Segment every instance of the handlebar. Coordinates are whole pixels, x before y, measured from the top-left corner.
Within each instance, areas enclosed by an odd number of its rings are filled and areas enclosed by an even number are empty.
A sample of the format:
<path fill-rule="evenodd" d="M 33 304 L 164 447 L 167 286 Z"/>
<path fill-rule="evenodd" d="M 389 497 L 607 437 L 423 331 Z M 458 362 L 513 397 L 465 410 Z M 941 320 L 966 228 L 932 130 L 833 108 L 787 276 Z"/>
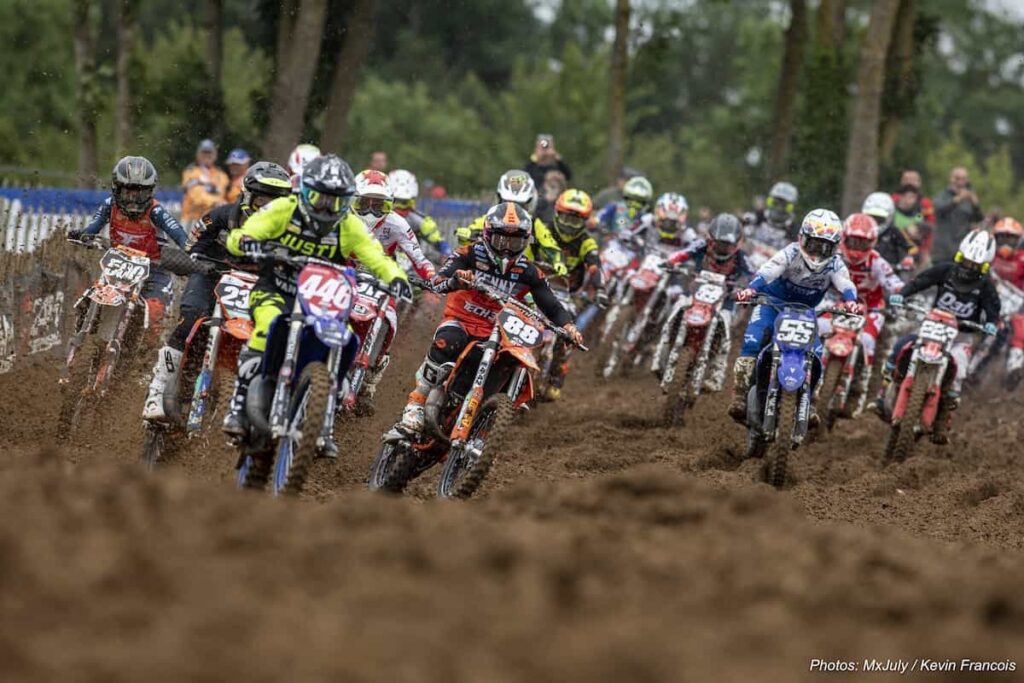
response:
<path fill-rule="evenodd" d="M 984 333 L 985 331 L 985 325 L 966 320 L 957 319 L 958 327 Z M 927 316 L 933 309 L 911 303 L 905 303 L 895 308 L 900 309 L 907 309 Z"/>

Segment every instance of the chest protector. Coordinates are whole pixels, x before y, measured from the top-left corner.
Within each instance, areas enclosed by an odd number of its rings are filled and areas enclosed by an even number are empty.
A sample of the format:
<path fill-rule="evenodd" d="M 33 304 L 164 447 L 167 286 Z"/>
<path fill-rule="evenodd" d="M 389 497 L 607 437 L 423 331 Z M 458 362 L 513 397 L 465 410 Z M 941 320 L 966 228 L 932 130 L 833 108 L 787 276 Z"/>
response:
<path fill-rule="evenodd" d="M 117 246 L 121 245 L 144 252 L 152 259 L 158 259 L 160 255 L 160 246 L 157 240 L 157 231 L 150 219 L 151 212 L 158 203 L 154 200 L 142 215 L 134 218 L 129 217 L 114 203 L 111 208 L 110 225 L 110 238 L 113 245 Z"/>

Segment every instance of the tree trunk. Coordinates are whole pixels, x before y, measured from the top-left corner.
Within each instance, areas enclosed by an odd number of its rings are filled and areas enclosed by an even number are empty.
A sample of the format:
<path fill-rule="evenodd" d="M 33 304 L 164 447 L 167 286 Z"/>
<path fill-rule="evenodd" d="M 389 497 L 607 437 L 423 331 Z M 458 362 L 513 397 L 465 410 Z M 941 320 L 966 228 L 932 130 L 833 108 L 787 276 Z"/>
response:
<path fill-rule="evenodd" d="M 624 163 L 625 147 L 625 122 L 626 116 L 628 41 L 630 14 L 630 0 L 616 0 L 615 19 L 615 34 L 610 69 L 609 112 L 607 175 L 609 184 L 614 185 Z"/>
<path fill-rule="evenodd" d="M 76 90 L 79 152 L 78 157 L 78 185 L 84 187 L 95 187 L 97 183 L 98 162 L 96 122 L 97 116 L 96 112 L 94 44 L 91 26 L 90 14 L 91 0 L 75 0 L 73 9 L 74 13 L 74 47 L 76 78 Z"/>
<path fill-rule="evenodd" d="M 303 131 L 306 111 L 312 83 L 316 70 L 326 16 L 327 0 L 302 0 L 289 38 L 282 42 L 280 32 L 278 46 L 284 49 L 278 56 L 278 62 L 272 93 L 270 118 L 265 136 L 264 153 L 265 158 L 284 163 L 290 150 L 298 143 Z"/>
<path fill-rule="evenodd" d="M 207 74 L 214 90 L 219 90 L 221 85 L 223 54 L 223 0 L 206 0 L 205 6 L 204 25 L 207 34 L 206 39 L 206 49 L 205 58 Z"/>
<path fill-rule="evenodd" d="M 323 150 L 340 150 L 348 132 L 348 116 L 351 100 L 373 39 L 376 0 L 355 0 L 348 16 L 343 41 L 338 55 L 325 114 L 325 121 L 321 144 Z"/>
<path fill-rule="evenodd" d="M 915 52 L 915 25 L 917 17 L 917 0 L 902 0 L 896 17 L 893 33 L 886 60 L 886 85 L 882 124 L 880 136 L 880 155 L 884 163 L 891 163 L 899 134 L 901 122 L 913 113 L 913 105 L 918 89 L 914 60 Z"/>
<path fill-rule="evenodd" d="M 796 101 L 800 72 L 803 61 L 808 28 L 806 0 L 791 0 L 791 21 L 785 35 L 785 44 L 781 71 L 777 89 L 774 110 L 774 127 L 767 167 L 769 180 L 773 181 L 784 174 L 793 131 L 796 109 Z"/>
<path fill-rule="evenodd" d="M 838 50 L 845 36 L 845 24 L 846 0 L 821 0 L 816 16 L 815 29 L 815 42 L 820 46 L 827 47 Z"/>
<path fill-rule="evenodd" d="M 133 125 L 130 68 L 136 28 L 136 0 L 118 0 L 118 15 L 117 34 L 118 50 L 116 62 L 117 95 L 116 104 L 116 123 L 115 146 L 119 157 L 127 153 L 132 144 L 132 133 Z"/>
<path fill-rule="evenodd" d="M 280 0 L 275 53 L 275 72 L 279 72 L 284 68 L 295 23 L 295 18 L 298 11 L 298 0 Z"/>
<path fill-rule="evenodd" d="M 846 171 L 842 202 L 842 211 L 845 216 L 859 206 L 867 194 L 877 189 L 879 140 L 878 136 L 882 94 L 885 81 L 885 61 L 900 0 L 873 0 L 869 23 L 860 51 L 857 81 L 857 92 L 854 100 L 852 122 L 846 162 Z"/>

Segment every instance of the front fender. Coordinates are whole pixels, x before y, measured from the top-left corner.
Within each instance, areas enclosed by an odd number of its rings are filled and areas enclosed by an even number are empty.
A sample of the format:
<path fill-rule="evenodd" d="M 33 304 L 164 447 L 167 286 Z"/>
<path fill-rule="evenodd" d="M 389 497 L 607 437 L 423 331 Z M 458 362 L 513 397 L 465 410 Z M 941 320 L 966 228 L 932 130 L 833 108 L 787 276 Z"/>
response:
<path fill-rule="evenodd" d="M 782 389 L 787 392 L 794 392 L 800 389 L 806 381 L 807 375 L 807 352 L 801 349 L 783 350 L 777 371 L 777 378 Z"/>

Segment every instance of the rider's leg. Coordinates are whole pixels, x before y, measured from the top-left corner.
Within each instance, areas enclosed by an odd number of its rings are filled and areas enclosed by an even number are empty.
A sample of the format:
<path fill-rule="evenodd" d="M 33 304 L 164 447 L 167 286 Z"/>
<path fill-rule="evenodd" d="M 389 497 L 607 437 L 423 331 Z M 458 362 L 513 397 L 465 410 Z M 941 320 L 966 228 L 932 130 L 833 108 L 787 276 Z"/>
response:
<path fill-rule="evenodd" d="M 245 405 L 249 384 L 257 373 L 262 354 L 266 347 L 268 330 L 272 321 L 287 310 L 287 302 L 280 293 L 268 290 L 254 289 L 250 295 L 250 310 L 254 325 L 253 333 L 247 346 L 240 352 L 238 362 L 238 373 L 228 413 L 225 417 L 222 429 L 230 435 L 241 436 L 246 433 L 248 423 L 245 413 Z"/>
<path fill-rule="evenodd" d="M 966 378 L 971 359 L 973 340 L 971 335 L 961 335 L 961 338 L 953 346 L 950 353 L 956 365 L 956 372 L 951 381 L 944 384 L 933 426 L 931 441 L 939 445 L 949 444 L 949 431 L 953 412 L 959 405 L 963 382 Z"/>
<path fill-rule="evenodd" d="M 756 357 L 763 345 L 766 336 L 772 330 L 777 313 L 774 309 L 764 305 L 760 305 L 755 308 L 744 334 L 742 348 L 733 368 L 734 376 L 734 389 L 733 398 L 728 410 L 728 415 L 741 424 L 746 422 L 747 410 L 747 395 L 751 386 L 756 362 Z"/>
<path fill-rule="evenodd" d="M 168 338 L 167 344 L 159 350 L 143 411 L 142 419 L 159 421 L 167 418 L 164 407 L 164 396 L 168 387 L 174 387 L 178 380 L 182 355 L 187 338 L 197 320 L 202 317 L 208 315 L 212 307 L 212 292 L 215 282 L 213 275 L 196 273 L 190 276 L 182 296 L 179 322 Z"/>
<path fill-rule="evenodd" d="M 568 345 L 556 340 L 554 346 L 551 364 L 549 381 L 546 390 L 545 399 L 553 401 L 558 400 L 561 395 L 561 391 L 570 366 L 570 356 L 573 348 Z"/>
<path fill-rule="evenodd" d="M 421 431 L 424 423 L 424 405 L 432 389 L 441 385 L 447 377 L 454 363 L 470 341 L 469 335 L 459 322 L 451 320 L 442 323 L 437 329 L 426 357 L 416 374 L 416 386 L 410 394 L 401 419 L 402 426 L 413 431 Z"/>

